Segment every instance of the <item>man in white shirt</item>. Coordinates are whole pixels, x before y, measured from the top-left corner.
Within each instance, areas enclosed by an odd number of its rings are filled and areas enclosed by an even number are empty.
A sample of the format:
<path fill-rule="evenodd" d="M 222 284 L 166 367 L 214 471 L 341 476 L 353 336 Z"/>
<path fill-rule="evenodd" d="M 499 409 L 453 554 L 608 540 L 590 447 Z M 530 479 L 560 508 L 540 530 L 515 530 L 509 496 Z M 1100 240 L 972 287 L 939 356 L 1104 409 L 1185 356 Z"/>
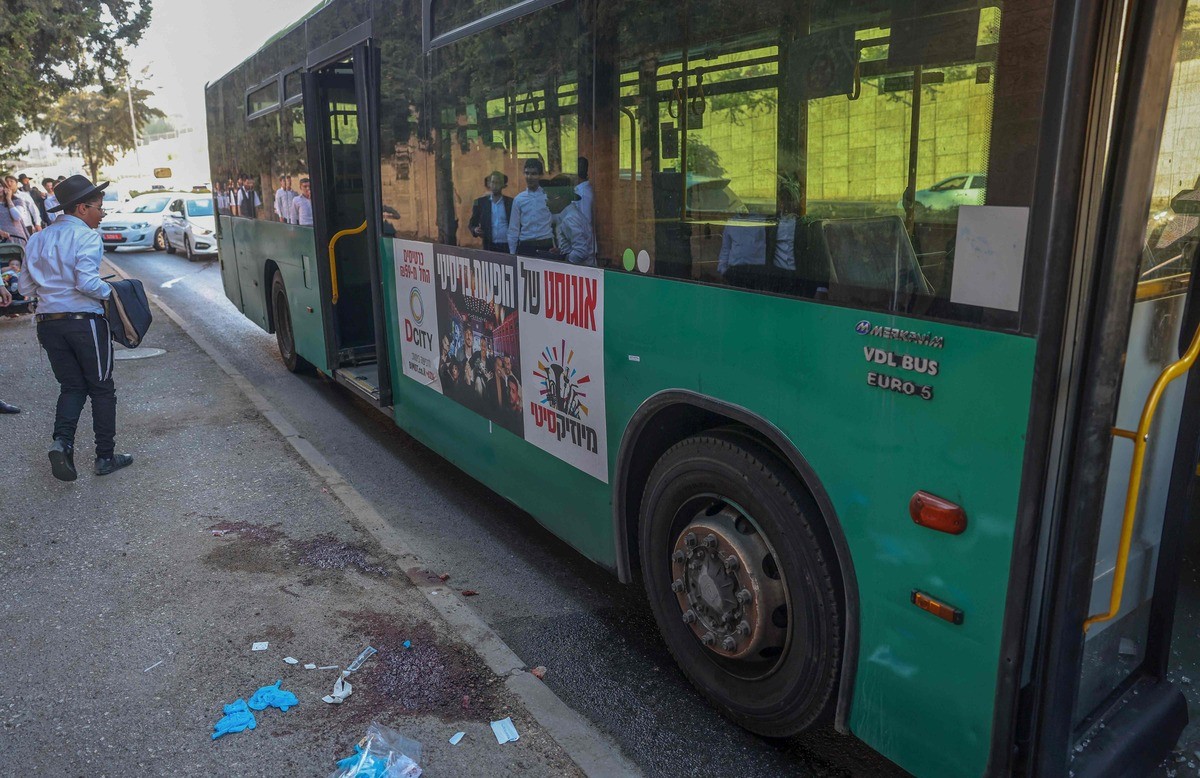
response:
<path fill-rule="evenodd" d="M 595 257 L 597 250 L 597 241 L 595 229 L 594 196 L 594 191 L 589 179 L 589 162 L 587 158 L 580 156 L 577 161 L 577 174 L 580 182 L 575 186 L 575 191 L 580 197 L 577 206 L 586 220 L 587 230 L 591 240 L 590 254 Z"/>
<path fill-rule="evenodd" d="M 98 275 L 104 246 L 96 229 L 104 215 L 103 192 L 108 183 L 97 186 L 80 174 L 68 178 L 55 187 L 63 214 L 49 228 L 33 235 L 26 248 L 25 262 L 18 284 L 21 295 L 38 298 L 37 328 L 39 341 L 45 351 L 60 387 L 53 433 L 53 444 L 48 453 L 54 477 L 69 482 L 77 478 L 73 455 L 75 433 L 84 404 L 91 398 L 96 454 L 94 474 L 104 476 L 133 463 L 129 454 L 115 454 L 116 408 L 112 342 L 103 304 L 113 291 Z"/>
<path fill-rule="evenodd" d="M 262 207 L 262 201 L 255 187 L 255 179 L 251 176 L 244 176 L 242 186 L 238 192 L 238 204 L 235 215 L 252 219 L 258 219 L 258 209 Z"/>
<path fill-rule="evenodd" d="M 286 174 L 281 177 L 279 189 L 276 191 L 274 199 L 274 211 L 279 221 L 286 223 L 290 223 L 292 219 L 292 201 L 296 194 L 291 185 L 291 176 Z"/>
<path fill-rule="evenodd" d="M 545 170 L 540 159 L 532 158 L 525 161 L 524 167 L 527 189 L 519 193 L 513 200 L 507 235 L 509 251 L 514 254 L 520 253 L 529 256 L 535 256 L 537 251 L 549 251 L 554 246 L 551 217 L 545 192 L 542 190 L 540 177 Z"/>
<path fill-rule="evenodd" d="M 748 213 L 737 214 L 727 222 L 722 232 L 722 243 L 718 258 L 718 273 L 724 277 L 730 267 L 746 265 L 766 265 L 766 227 L 762 218 L 753 216 Z"/>
<path fill-rule="evenodd" d="M 583 202 L 577 191 L 572 188 L 570 180 L 565 176 L 547 182 L 545 189 L 555 231 L 555 254 L 573 264 L 596 267 L 596 259 L 594 247 L 595 243 L 588 220 L 582 208 Z"/>
<path fill-rule="evenodd" d="M 313 226 L 313 214 L 311 198 L 310 178 L 300 178 L 300 192 L 292 201 L 294 223 L 301 226 Z"/>
<path fill-rule="evenodd" d="M 51 178 L 45 178 L 42 183 L 47 195 L 44 205 L 47 212 L 48 223 L 53 223 L 59 215 L 56 209 L 59 203 L 57 198 L 54 194 L 54 188 L 58 182 Z"/>

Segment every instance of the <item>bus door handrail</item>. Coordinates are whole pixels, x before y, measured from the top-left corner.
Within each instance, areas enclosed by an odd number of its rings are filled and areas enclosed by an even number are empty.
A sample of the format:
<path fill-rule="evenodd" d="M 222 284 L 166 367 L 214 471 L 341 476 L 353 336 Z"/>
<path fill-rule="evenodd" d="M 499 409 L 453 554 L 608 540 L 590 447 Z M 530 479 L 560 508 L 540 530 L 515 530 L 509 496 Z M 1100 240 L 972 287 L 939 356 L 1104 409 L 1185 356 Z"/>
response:
<path fill-rule="evenodd" d="M 1166 367 L 1158 377 L 1146 399 L 1136 432 L 1113 427 L 1112 435 L 1133 441 L 1134 447 L 1126 496 L 1120 540 L 1108 611 L 1088 617 L 1083 626 L 1085 632 L 1095 623 L 1111 620 L 1120 612 L 1128 562 L 1139 499 L 1145 455 L 1150 438 L 1150 430 L 1159 404 L 1168 385 L 1188 372 L 1200 356 L 1200 327 L 1198 327 L 1185 353 L 1176 361 Z"/>
<path fill-rule="evenodd" d="M 342 238 L 349 235 L 359 234 L 366 230 L 369 223 L 365 220 L 359 227 L 341 230 L 333 235 L 328 244 L 329 263 L 330 267 L 332 300 L 332 305 L 337 305 L 339 298 L 338 280 L 335 250 L 335 244 Z"/>

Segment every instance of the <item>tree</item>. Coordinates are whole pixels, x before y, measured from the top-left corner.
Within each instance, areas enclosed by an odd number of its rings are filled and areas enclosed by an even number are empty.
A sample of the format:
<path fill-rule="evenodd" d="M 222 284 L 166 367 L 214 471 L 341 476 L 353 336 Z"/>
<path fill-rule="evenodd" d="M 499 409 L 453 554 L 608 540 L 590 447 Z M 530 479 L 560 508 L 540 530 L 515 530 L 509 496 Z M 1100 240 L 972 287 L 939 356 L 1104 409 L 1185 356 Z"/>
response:
<path fill-rule="evenodd" d="M 108 90 L 128 69 L 123 48 L 138 43 L 150 20 L 151 4 L 142 0 L 0 0 L 0 76 L 0 150 L 13 146 L 46 107 L 70 90 L 98 84 Z"/>
<path fill-rule="evenodd" d="M 38 126 L 44 129 L 56 145 L 80 153 L 93 181 L 98 178 L 100 166 L 115 163 L 117 153 L 134 149 L 134 138 L 130 121 L 128 97 L 123 91 L 107 94 L 102 90 L 89 89 L 68 92 L 37 119 Z M 135 118 L 140 131 L 151 119 L 164 117 L 161 110 L 147 106 L 146 100 L 153 94 L 148 90 L 135 86 L 131 90 Z"/>

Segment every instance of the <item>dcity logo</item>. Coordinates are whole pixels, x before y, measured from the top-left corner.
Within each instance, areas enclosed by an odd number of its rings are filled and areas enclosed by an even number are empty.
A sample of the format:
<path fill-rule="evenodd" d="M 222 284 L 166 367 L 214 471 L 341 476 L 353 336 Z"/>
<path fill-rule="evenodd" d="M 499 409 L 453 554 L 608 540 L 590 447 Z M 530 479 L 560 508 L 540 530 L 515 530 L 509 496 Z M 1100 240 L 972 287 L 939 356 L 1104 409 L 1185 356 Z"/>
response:
<path fill-rule="evenodd" d="M 861 320 L 855 327 L 855 331 L 859 334 L 868 334 L 871 329 L 871 325 L 870 321 L 866 320 Z"/>
<path fill-rule="evenodd" d="M 410 293 L 410 310 L 415 321 L 418 325 L 423 322 L 424 310 L 423 299 L 417 287 L 413 287 Z"/>

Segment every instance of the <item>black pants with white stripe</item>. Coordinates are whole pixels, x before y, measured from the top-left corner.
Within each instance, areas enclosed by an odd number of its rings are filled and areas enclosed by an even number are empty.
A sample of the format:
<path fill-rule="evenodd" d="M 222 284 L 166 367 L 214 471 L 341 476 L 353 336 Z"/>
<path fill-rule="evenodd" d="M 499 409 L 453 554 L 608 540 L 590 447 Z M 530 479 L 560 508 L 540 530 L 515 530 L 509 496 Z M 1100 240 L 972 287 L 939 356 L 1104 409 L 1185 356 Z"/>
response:
<path fill-rule="evenodd" d="M 111 457 L 114 452 L 116 420 L 116 402 L 115 385 L 112 377 L 113 351 L 107 320 L 101 318 L 88 319 L 62 319 L 43 321 L 37 324 L 38 339 L 48 356 L 54 375 L 60 385 L 53 436 L 73 446 L 78 421 L 87 399 L 91 398 L 96 457 Z"/>

